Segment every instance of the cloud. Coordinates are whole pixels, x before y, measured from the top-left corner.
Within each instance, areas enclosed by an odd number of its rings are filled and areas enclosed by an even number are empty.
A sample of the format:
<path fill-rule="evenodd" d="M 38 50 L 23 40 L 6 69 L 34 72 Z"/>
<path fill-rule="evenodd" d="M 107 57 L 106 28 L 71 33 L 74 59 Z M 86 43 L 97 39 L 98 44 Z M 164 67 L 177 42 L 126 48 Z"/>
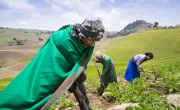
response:
<path fill-rule="evenodd" d="M 56 12 L 53 13 L 58 13 L 59 16 L 58 16 L 63 22 L 65 18 L 65 22 L 69 21 L 70 23 L 75 22 L 81 22 L 85 19 L 88 18 L 101 17 L 106 24 L 105 23 L 105 28 L 108 30 L 113 30 L 115 27 L 118 31 L 122 25 L 120 24 L 125 24 L 126 20 L 119 20 L 119 16 L 122 16 L 120 12 L 119 13 L 117 9 L 108 9 L 104 8 L 102 4 L 103 4 L 104 0 L 90 0 L 92 1 L 87 0 L 81 1 L 83 0 L 74 0 L 74 2 L 70 1 L 72 0 L 67 0 L 62 3 L 61 1 L 57 0 L 52 0 L 50 4 L 51 5 L 51 9 Z M 109 0 L 109 2 L 114 3 L 115 3 L 115 0 Z M 47 1 L 48 3 L 50 2 L 48 1 Z M 117 25 L 112 25 L 115 24 Z"/>
<path fill-rule="evenodd" d="M 173 24 L 177 23 L 180 18 L 180 15 L 177 14 L 179 9 L 178 3 L 180 3 L 179 1 L 172 0 L 72 0 L 67 0 L 63 1 L 57 0 L 40 0 L 42 1 L 33 0 L 30 2 L 27 0 L 22 0 L 17 3 L 13 0 L 0 0 L 0 24 L 10 27 L 10 25 L 15 26 L 15 25 L 19 26 L 20 23 L 24 24 L 23 26 L 27 28 L 45 29 L 52 30 L 57 30 L 62 26 L 68 24 L 77 23 L 81 23 L 84 19 L 88 18 L 97 17 L 101 17 L 103 21 L 106 30 L 111 31 L 118 31 L 124 28 L 128 24 L 137 20 L 144 20 L 148 22 L 153 23 L 157 21 L 161 24 L 165 25 L 166 24 Z"/>
<path fill-rule="evenodd" d="M 22 20 L 20 24 L 24 26 L 28 26 L 30 24 L 25 20 L 23 20 L 23 22 Z"/>
<path fill-rule="evenodd" d="M 28 3 L 28 0 L 19 0 L 18 2 L 15 0 L 0 0 L 0 4 L 4 6 L 6 8 L 12 10 L 24 11 L 28 11 L 35 10 L 35 6 L 31 4 Z"/>
<path fill-rule="evenodd" d="M 68 21 L 72 23 L 74 22 L 74 23 L 78 21 L 82 21 L 83 20 L 81 16 L 77 13 L 73 12 L 66 12 L 68 13 L 64 13 L 64 14 L 60 16 L 60 18 L 65 19 L 67 20 L 65 21 Z"/>
<path fill-rule="evenodd" d="M 16 16 L 20 15 L 21 17 L 25 16 L 26 18 L 26 16 L 29 17 L 36 17 L 40 16 L 39 12 L 38 12 L 36 7 L 35 6 L 35 5 L 29 3 L 28 0 L 19 0 L 18 2 L 15 0 L 0 0 L 0 6 L 1 6 L 4 8 L 0 10 L 3 12 L 3 11 L 7 11 L 12 12 L 10 13 L 15 15 L 13 16 L 17 15 Z"/>

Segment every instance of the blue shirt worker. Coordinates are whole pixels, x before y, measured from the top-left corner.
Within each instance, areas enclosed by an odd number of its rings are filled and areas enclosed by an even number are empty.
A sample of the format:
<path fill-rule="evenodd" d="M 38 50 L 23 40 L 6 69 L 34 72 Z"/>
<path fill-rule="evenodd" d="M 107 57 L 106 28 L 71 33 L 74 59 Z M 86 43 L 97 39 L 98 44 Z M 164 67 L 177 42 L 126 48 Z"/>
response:
<path fill-rule="evenodd" d="M 134 79 L 136 78 L 140 78 L 140 71 L 143 71 L 143 68 L 140 66 L 143 62 L 153 59 L 153 53 L 149 52 L 144 53 L 146 54 L 140 54 L 136 55 L 130 59 L 125 73 L 124 79 L 129 82 L 130 82 Z"/>

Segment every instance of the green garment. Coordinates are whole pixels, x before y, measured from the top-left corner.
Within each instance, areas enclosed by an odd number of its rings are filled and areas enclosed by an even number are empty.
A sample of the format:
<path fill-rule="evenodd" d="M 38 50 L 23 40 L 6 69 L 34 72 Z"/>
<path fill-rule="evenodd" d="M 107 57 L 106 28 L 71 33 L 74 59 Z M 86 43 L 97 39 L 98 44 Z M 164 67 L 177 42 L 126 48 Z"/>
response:
<path fill-rule="evenodd" d="M 111 59 L 112 58 L 106 55 L 105 54 L 101 63 L 103 66 L 101 78 L 102 78 L 102 81 L 104 85 L 100 85 L 102 86 L 98 89 L 98 91 L 101 95 L 103 93 L 105 88 L 107 87 L 109 83 L 116 82 L 117 82 L 117 77 L 114 64 L 113 60 Z"/>
<path fill-rule="evenodd" d="M 71 25 L 52 34 L 45 44 L 44 45 L 39 51 L 33 59 L 26 67 L 24 70 L 22 70 L 16 78 L 0 93 L 0 110 L 39 110 L 48 100 L 65 79 L 69 77 L 70 75 L 79 73 L 80 71 L 80 66 L 86 66 L 92 55 L 93 49 L 93 47 L 85 48 L 84 47 L 81 42 L 80 42 L 74 37 L 72 35 L 73 30 Z M 85 61 L 85 65 L 81 65 Z M 77 74 L 76 77 L 74 80 L 77 78 Z M 63 90 L 66 91 L 68 90 Z"/>

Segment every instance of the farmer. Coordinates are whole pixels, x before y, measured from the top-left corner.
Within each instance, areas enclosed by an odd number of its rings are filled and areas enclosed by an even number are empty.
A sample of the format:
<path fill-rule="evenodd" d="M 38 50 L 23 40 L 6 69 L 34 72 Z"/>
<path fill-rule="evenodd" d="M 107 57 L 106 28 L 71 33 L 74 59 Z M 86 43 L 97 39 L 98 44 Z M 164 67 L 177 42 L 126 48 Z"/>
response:
<path fill-rule="evenodd" d="M 80 110 L 84 110 L 89 109 L 87 110 L 92 110 L 89 100 L 87 96 L 86 89 L 83 83 L 86 79 L 87 78 L 86 74 L 86 70 L 84 70 L 77 79 L 73 85 L 69 88 L 69 92 L 72 93 L 74 93 L 74 97 L 75 96 L 77 101 L 78 101 L 80 109 Z M 85 105 L 83 105 L 82 100 L 86 101 L 85 102 Z M 79 95 L 80 96 L 77 95 L 78 93 Z M 85 106 L 87 107 L 84 107 Z"/>
<path fill-rule="evenodd" d="M 68 25 L 64 26 L 50 36 L 46 43 L 42 47 L 33 59 L 19 74 L 0 94 L 0 110 L 14 109 L 19 110 L 29 109 L 32 110 L 39 110 L 52 96 L 58 87 L 62 84 L 64 80 L 68 78 L 74 74 L 76 74 L 75 80 L 70 80 L 73 84 L 89 61 L 92 55 L 93 50 L 95 45 L 95 41 L 99 41 L 103 36 L 104 31 L 104 27 L 100 18 L 97 19 L 87 19 L 80 24 Z M 66 87 L 66 88 L 60 96 L 68 90 L 71 85 Z"/>
<path fill-rule="evenodd" d="M 115 69 L 115 66 L 113 61 L 111 57 L 107 55 L 104 55 L 106 54 L 99 52 L 101 51 L 99 51 L 95 53 L 95 58 L 96 56 L 95 62 L 97 63 L 101 63 L 103 66 L 102 73 L 100 77 L 101 81 L 102 82 L 100 87 L 97 89 L 98 95 L 102 95 L 102 92 L 103 94 L 105 88 L 107 87 L 109 83 L 117 82 L 117 77 Z"/>
<path fill-rule="evenodd" d="M 142 72 L 144 71 L 142 67 L 140 66 L 143 62 L 153 59 L 153 53 L 149 52 L 144 53 L 146 54 L 140 54 L 136 55 L 132 58 L 130 60 L 127 67 L 124 78 L 126 81 L 130 82 L 134 79 L 136 78 L 140 78 L 140 74 L 141 70 Z"/>

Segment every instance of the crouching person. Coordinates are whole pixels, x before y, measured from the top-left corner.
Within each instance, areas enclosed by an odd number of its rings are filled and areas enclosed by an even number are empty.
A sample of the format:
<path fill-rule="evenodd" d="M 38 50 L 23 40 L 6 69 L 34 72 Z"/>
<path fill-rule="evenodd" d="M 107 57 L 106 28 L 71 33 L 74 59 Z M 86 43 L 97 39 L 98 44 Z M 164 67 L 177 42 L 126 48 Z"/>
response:
<path fill-rule="evenodd" d="M 105 88 L 107 87 L 109 83 L 117 82 L 117 77 L 115 69 L 115 66 L 113 61 L 111 57 L 102 53 L 98 51 L 97 53 L 96 51 L 95 58 L 96 56 L 95 62 L 97 63 L 101 63 L 103 65 L 102 74 L 100 76 L 101 82 L 101 86 L 97 89 L 98 95 L 102 95 L 102 92 L 103 94 Z"/>

